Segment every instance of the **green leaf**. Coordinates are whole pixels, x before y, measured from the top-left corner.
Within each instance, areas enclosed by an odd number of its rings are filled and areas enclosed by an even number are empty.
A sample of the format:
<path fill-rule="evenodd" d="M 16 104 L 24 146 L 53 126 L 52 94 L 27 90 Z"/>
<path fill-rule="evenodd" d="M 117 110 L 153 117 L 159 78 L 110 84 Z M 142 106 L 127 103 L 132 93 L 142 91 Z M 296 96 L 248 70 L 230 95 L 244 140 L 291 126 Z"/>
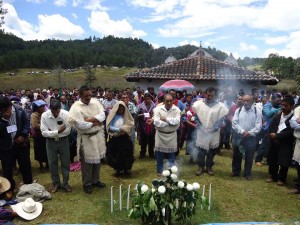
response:
<path fill-rule="evenodd" d="M 150 200 L 149 204 L 149 208 L 152 210 L 157 210 L 157 206 L 153 197 L 151 197 Z"/>
<path fill-rule="evenodd" d="M 143 210 L 146 215 L 148 216 L 150 211 L 147 205 L 145 203 L 143 206 Z"/>

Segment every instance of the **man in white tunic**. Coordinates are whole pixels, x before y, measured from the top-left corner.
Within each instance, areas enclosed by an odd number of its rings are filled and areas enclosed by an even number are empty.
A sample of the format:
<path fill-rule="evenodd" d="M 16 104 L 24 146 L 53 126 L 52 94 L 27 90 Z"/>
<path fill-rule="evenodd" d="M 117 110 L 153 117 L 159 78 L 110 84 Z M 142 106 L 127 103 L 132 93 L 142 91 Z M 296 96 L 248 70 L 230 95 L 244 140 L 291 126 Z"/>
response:
<path fill-rule="evenodd" d="M 71 108 L 69 112 L 69 120 L 70 124 L 74 125 L 77 130 L 78 135 L 77 138 L 77 150 L 79 153 L 81 160 L 82 176 L 83 188 L 86 193 L 92 193 L 92 185 L 103 189 L 106 185 L 100 181 L 99 176 L 101 163 L 101 159 L 105 157 L 106 150 L 106 146 L 105 142 L 103 121 L 105 120 L 105 114 L 104 109 L 100 102 L 92 98 L 92 93 L 90 89 L 86 86 L 82 86 L 79 91 L 80 95 L 80 100 L 74 103 Z"/>
<path fill-rule="evenodd" d="M 227 107 L 222 103 L 217 100 L 218 91 L 219 90 L 213 87 L 209 87 L 205 92 L 205 99 L 203 100 L 196 101 L 193 106 L 195 112 L 197 129 L 196 145 L 198 148 L 198 164 L 199 168 L 195 175 L 199 176 L 205 171 L 204 167 L 206 166 L 206 170 L 209 175 L 213 175 L 213 171 L 212 169 L 214 156 L 218 150 L 220 141 L 220 129 L 223 123 L 224 118 L 228 111 Z"/>
<path fill-rule="evenodd" d="M 177 106 L 173 105 L 174 99 L 172 95 L 166 94 L 164 97 L 164 104 L 157 106 L 154 110 L 154 123 L 156 131 L 155 138 L 155 148 L 157 160 L 157 171 L 158 175 L 161 175 L 163 170 L 163 163 L 164 155 L 167 154 L 168 159 L 170 166 L 174 164 L 175 160 L 175 154 L 177 150 L 177 134 L 176 132 L 180 124 L 180 110 Z"/>

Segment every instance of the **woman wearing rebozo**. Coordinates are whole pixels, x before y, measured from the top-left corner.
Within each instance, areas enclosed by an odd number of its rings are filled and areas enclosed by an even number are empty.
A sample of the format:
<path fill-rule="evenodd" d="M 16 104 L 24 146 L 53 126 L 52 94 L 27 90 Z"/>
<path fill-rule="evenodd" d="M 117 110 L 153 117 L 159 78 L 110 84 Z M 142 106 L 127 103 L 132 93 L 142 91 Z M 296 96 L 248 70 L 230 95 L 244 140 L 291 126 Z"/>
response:
<path fill-rule="evenodd" d="M 107 122 L 106 126 L 109 136 L 109 140 L 107 144 L 107 151 L 106 155 L 108 164 L 116 170 L 116 175 L 120 175 L 122 171 L 126 175 L 130 175 L 132 167 L 134 161 L 133 150 L 133 144 L 131 138 L 132 129 L 134 129 L 134 120 L 124 102 L 118 101 L 114 106 L 111 111 L 107 118 Z"/>

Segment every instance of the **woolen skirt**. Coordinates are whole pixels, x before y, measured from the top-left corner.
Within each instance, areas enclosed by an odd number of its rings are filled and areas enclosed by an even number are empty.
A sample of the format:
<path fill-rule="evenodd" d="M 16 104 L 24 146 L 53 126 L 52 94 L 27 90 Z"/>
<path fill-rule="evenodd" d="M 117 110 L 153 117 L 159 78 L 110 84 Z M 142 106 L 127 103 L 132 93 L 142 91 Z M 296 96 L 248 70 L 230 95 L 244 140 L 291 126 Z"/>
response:
<path fill-rule="evenodd" d="M 34 159 L 40 162 L 48 162 L 46 147 L 46 138 L 42 137 L 34 137 Z"/>
<path fill-rule="evenodd" d="M 131 170 L 134 161 L 133 150 L 133 144 L 130 138 L 127 134 L 124 135 L 116 137 L 110 137 L 109 141 L 107 144 L 107 150 L 106 154 L 107 160 L 108 165 L 109 165 L 117 171 L 130 170 Z"/>

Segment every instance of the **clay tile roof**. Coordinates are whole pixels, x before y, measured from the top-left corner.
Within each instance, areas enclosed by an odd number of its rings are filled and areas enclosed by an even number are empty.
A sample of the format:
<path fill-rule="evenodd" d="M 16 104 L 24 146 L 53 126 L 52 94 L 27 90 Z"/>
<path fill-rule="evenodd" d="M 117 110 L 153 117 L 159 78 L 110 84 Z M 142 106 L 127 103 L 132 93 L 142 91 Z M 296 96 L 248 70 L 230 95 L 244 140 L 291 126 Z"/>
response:
<path fill-rule="evenodd" d="M 139 81 L 141 78 L 146 79 L 160 79 L 164 80 L 171 79 L 201 80 L 233 80 L 235 79 L 249 81 L 260 81 L 264 84 L 268 84 L 273 85 L 278 83 L 278 79 L 276 77 L 257 72 L 244 68 L 239 67 L 230 63 L 220 61 L 213 58 L 207 57 L 204 55 L 199 54 L 165 64 L 160 65 L 155 67 L 137 71 L 129 74 L 125 76 L 126 80 L 134 82 Z"/>

